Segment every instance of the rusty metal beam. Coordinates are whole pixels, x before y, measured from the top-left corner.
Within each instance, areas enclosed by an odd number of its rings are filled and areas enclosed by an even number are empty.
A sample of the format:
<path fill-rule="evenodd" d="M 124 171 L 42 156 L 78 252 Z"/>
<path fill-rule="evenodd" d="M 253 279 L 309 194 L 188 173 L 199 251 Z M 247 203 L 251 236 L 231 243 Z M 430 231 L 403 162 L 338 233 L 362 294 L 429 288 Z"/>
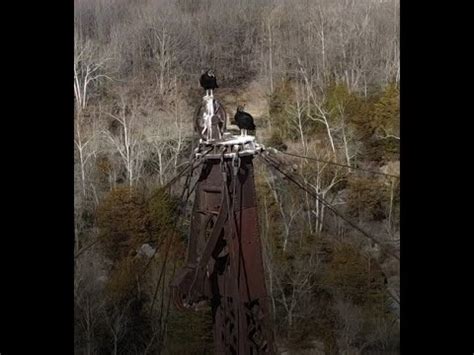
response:
<path fill-rule="evenodd" d="M 239 163 L 237 167 L 234 159 L 222 155 L 221 159 L 206 159 L 197 184 L 191 225 L 191 230 L 186 265 L 172 284 L 176 306 L 182 309 L 192 308 L 204 300 L 210 301 L 213 315 L 216 354 L 274 354 L 273 336 L 269 321 L 270 317 L 264 273 L 261 245 L 258 230 L 256 195 L 254 179 L 253 155 L 238 157 Z"/>

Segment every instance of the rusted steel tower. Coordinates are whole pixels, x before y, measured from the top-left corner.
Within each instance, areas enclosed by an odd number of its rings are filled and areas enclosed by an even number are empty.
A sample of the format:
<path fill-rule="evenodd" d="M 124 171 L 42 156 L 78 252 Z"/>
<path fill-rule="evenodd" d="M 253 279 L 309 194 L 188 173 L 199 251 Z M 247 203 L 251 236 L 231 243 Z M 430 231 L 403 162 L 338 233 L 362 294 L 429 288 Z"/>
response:
<path fill-rule="evenodd" d="M 258 230 L 256 195 L 254 178 L 253 157 L 263 149 L 255 141 L 254 136 L 232 136 L 224 131 L 221 139 L 202 140 L 196 154 L 196 159 L 203 159 L 202 168 L 196 188 L 186 266 L 178 275 L 172 284 L 175 303 L 180 308 L 192 308 L 202 302 L 211 302 L 213 316 L 216 354 L 274 354 L 273 336 L 269 321 L 270 317 L 265 282 L 261 243 Z M 210 149 L 206 155 L 199 153 L 205 149 Z"/>

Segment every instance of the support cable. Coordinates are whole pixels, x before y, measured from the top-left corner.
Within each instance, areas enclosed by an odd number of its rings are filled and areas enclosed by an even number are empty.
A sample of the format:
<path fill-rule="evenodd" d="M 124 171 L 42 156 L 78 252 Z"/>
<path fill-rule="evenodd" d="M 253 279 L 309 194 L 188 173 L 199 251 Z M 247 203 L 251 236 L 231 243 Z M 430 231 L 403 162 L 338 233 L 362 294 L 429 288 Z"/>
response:
<path fill-rule="evenodd" d="M 275 161 L 268 156 L 260 155 L 261 159 L 269 166 L 273 168 L 278 171 L 302 190 L 306 192 L 311 196 L 316 199 L 327 208 L 331 211 L 338 217 L 343 220 L 354 229 L 375 243 L 381 245 L 386 244 L 370 234 L 363 229 L 355 223 L 351 221 L 347 218 L 330 204 L 325 200 L 313 192 L 305 186 L 306 184 L 299 181 L 293 176 L 290 175 L 281 169 L 280 163 Z M 386 249 L 385 252 L 393 257 L 398 260 L 400 260 L 400 258 L 396 253 L 389 249 Z"/>
<path fill-rule="evenodd" d="M 355 170 L 358 170 L 371 173 L 398 179 L 401 178 L 397 175 L 389 174 L 381 172 L 368 169 L 361 168 L 345 164 L 338 163 L 331 161 L 323 160 L 318 158 L 305 156 L 292 153 L 284 152 L 283 152 L 271 147 L 267 147 L 267 151 L 274 153 L 274 154 L 277 153 L 286 155 L 300 158 L 305 159 L 316 161 L 329 164 L 347 168 Z"/>

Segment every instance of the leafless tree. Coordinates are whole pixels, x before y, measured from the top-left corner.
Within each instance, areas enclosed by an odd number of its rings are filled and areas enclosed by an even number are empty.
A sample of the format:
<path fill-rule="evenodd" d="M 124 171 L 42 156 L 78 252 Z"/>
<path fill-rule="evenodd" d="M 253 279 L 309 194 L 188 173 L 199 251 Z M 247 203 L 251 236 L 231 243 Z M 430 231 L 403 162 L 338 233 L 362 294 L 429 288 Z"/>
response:
<path fill-rule="evenodd" d="M 115 152 L 117 152 L 125 168 L 127 179 L 129 186 L 133 186 L 141 176 L 141 169 L 143 164 L 142 133 L 138 118 L 138 113 L 136 109 L 135 102 L 127 100 L 124 93 L 120 93 L 119 113 L 113 113 L 107 112 L 107 115 L 111 117 L 118 125 L 119 129 L 117 135 L 109 130 L 105 131 L 104 134 L 111 144 Z"/>
<path fill-rule="evenodd" d="M 85 347 L 85 353 L 89 355 L 94 353 L 95 335 L 95 329 L 102 316 L 102 311 L 105 305 L 104 300 L 101 296 L 102 294 L 105 275 L 97 254 L 92 251 L 89 251 L 75 260 L 74 294 L 75 306 L 75 314 L 79 322 L 76 326 L 79 326 L 84 335 Z"/>
<path fill-rule="evenodd" d="M 289 205 L 289 200 L 284 198 L 281 190 L 276 187 L 275 183 L 275 179 L 267 177 L 265 178 L 270 190 L 271 190 L 276 203 L 278 206 L 280 214 L 282 219 L 282 223 L 284 228 L 283 239 L 283 251 L 286 251 L 289 240 L 290 239 L 291 227 L 296 218 L 299 214 L 301 210 L 301 205 L 298 203 Z"/>
<path fill-rule="evenodd" d="M 127 326 L 128 322 L 127 314 L 129 310 L 132 300 L 128 300 L 124 305 L 119 305 L 113 302 L 109 302 L 110 308 L 104 311 L 104 317 L 106 321 L 108 327 L 112 335 L 113 341 L 113 354 L 117 355 L 118 351 L 118 343 L 123 337 L 126 333 Z"/>
<path fill-rule="evenodd" d="M 285 311 L 285 316 L 289 329 L 295 326 L 295 321 L 304 316 L 310 314 L 312 310 L 311 291 L 314 288 L 315 276 L 320 270 L 320 260 L 317 256 L 317 251 L 313 248 L 303 257 L 299 254 L 291 265 L 284 264 L 277 268 L 273 274 L 278 296 L 277 300 L 283 307 Z"/>
<path fill-rule="evenodd" d="M 96 352 L 98 322 L 110 330 L 114 341 L 114 352 L 118 352 L 127 322 L 126 309 L 115 309 L 101 302 L 102 286 L 99 275 L 85 261 L 97 234 L 91 212 L 110 188 L 123 182 L 132 187 L 145 185 L 149 189 L 163 184 L 178 171 L 192 132 L 192 113 L 199 98 L 197 81 L 201 69 L 212 67 L 217 73 L 221 88 L 215 93 L 232 103 L 258 85 L 271 97 L 282 79 L 294 86 L 295 94 L 282 112 L 291 136 L 284 138 L 289 152 L 318 158 L 321 162 L 289 157 L 288 162 L 316 195 L 332 204 L 347 204 L 345 193 L 336 187 L 354 170 L 336 168 L 323 160 L 351 165 L 361 161 L 361 144 L 344 105 L 328 105 L 328 84 L 345 85 L 350 93 L 370 99 L 371 93 L 400 78 L 399 43 L 399 1 L 349 0 L 259 0 L 237 1 L 208 0 L 190 1 L 158 0 L 75 0 L 74 94 L 76 107 L 74 126 L 75 166 L 77 282 L 75 286 L 78 327 L 87 342 L 84 349 L 87 354 Z M 264 170 L 259 186 L 269 192 L 262 197 L 262 234 L 264 258 L 275 321 L 281 320 L 287 329 L 295 328 L 314 305 L 311 298 L 321 266 L 314 241 L 327 233 L 348 237 L 346 225 L 332 218 L 320 200 L 286 185 Z M 386 181 L 384 205 L 388 218 L 376 225 L 393 245 L 399 242 L 397 182 Z M 343 318 L 339 347 L 349 352 L 360 329 L 359 310 L 346 301 L 339 300 L 333 309 Z M 157 344 L 163 346 L 166 322 L 162 319 L 153 323 L 149 339 L 141 340 L 146 352 L 153 352 Z M 385 325 L 366 338 L 368 345 L 387 343 L 393 329 Z M 397 124 L 377 130 L 374 137 L 383 140 L 400 140 Z M 161 316 L 162 305 L 165 310 L 168 294 L 160 289 L 156 301 L 155 316 Z M 263 124 L 257 127 L 263 144 L 270 130 Z M 154 288 L 145 283 L 140 283 L 141 292 L 154 295 Z M 289 259 L 283 263 L 276 254 L 281 252 Z M 390 284 L 390 289 L 397 299 L 397 286 Z M 397 275 L 394 265 L 386 266 Z M 107 167 L 99 174 L 99 165 Z"/>
<path fill-rule="evenodd" d="M 338 297 L 334 304 L 334 307 L 341 320 L 341 326 L 338 330 L 339 336 L 338 338 L 339 348 L 342 351 L 354 351 L 353 345 L 362 330 L 363 326 L 363 320 L 362 313 L 361 309 L 357 307 L 348 301 L 345 301 Z"/>
<path fill-rule="evenodd" d="M 74 142 L 78 155 L 78 160 L 80 172 L 81 184 L 81 191 L 84 199 L 86 196 L 86 185 L 87 183 L 86 178 L 87 172 L 86 172 L 89 161 L 95 154 L 96 152 L 93 146 L 95 137 L 95 132 L 91 132 L 91 126 L 84 122 L 85 120 L 83 115 L 79 113 L 76 115 L 75 124 L 75 138 Z"/>
<path fill-rule="evenodd" d="M 74 45 L 75 45 L 74 56 L 74 91 L 76 103 L 76 110 L 79 112 L 86 108 L 91 91 L 102 81 L 105 79 L 112 79 L 107 70 L 106 64 L 111 59 L 103 54 L 99 46 L 95 43 L 88 39 L 81 39 L 78 34 L 75 34 Z"/>

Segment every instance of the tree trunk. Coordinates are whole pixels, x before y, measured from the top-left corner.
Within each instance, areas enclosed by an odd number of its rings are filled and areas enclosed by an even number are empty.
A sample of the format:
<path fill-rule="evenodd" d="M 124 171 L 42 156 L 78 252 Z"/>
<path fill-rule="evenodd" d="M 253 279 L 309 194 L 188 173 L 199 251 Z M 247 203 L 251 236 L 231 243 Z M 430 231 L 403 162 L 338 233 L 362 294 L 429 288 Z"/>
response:
<path fill-rule="evenodd" d="M 116 334 L 113 335 L 114 339 L 114 346 L 113 355 L 117 355 L 117 346 L 118 340 Z"/>

